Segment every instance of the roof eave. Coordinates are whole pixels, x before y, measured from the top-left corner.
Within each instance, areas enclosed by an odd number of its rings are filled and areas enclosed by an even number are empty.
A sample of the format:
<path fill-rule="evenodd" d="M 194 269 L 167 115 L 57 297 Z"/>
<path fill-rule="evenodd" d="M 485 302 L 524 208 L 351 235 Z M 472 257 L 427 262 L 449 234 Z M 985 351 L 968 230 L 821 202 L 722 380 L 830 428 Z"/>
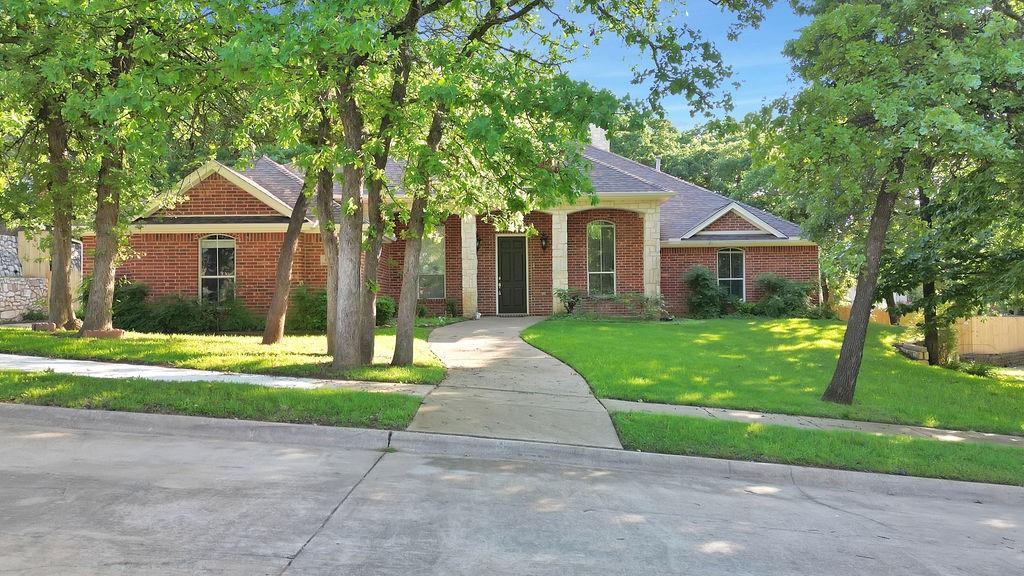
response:
<path fill-rule="evenodd" d="M 699 240 L 689 239 L 673 239 L 661 240 L 660 244 L 662 248 L 685 247 L 707 247 L 780 246 L 818 246 L 815 242 L 798 237 L 778 238 L 772 238 L 762 239 L 746 239 L 742 240 L 730 239 L 703 239 Z"/>

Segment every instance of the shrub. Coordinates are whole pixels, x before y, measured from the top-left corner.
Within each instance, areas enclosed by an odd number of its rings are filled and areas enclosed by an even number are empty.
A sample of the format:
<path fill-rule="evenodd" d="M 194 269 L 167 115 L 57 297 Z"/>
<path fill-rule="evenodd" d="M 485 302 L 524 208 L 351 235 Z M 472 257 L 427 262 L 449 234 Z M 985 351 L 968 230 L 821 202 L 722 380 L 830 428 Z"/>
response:
<path fill-rule="evenodd" d="M 397 309 L 397 305 L 395 301 L 391 296 L 385 295 L 378 295 L 376 301 L 376 325 L 381 326 L 389 324 L 395 317 Z"/>
<path fill-rule="evenodd" d="M 325 289 L 317 288 L 310 288 L 304 285 L 299 285 L 291 290 L 289 307 L 286 318 L 286 329 L 291 332 L 324 332 L 327 328 L 327 297 Z M 395 318 L 397 307 L 395 300 L 391 296 L 378 294 L 376 305 L 376 325 L 381 326 L 389 323 Z"/>
<path fill-rule="evenodd" d="M 818 304 L 808 307 L 805 316 L 810 319 L 819 319 L 823 320 L 836 319 L 837 315 L 835 310 L 831 305 L 824 303 L 818 303 Z"/>
<path fill-rule="evenodd" d="M 424 318 L 430 315 L 429 309 L 422 303 L 418 303 L 416 310 L 416 316 L 420 318 Z"/>
<path fill-rule="evenodd" d="M 156 320 L 152 304 L 148 302 L 149 288 L 144 283 L 133 282 L 123 279 L 115 281 L 114 297 L 112 307 L 113 323 L 116 327 L 139 332 L 165 332 L 161 328 L 163 324 Z"/>
<path fill-rule="evenodd" d="M 771 317 L 786 317 L 801 316 L 807 314 L 810 287 L 806 284 L 788 279 L 773 273 L 764 273 L 757 276 L 755 282 L 765 291 L 764 296 L 754 305 L 754 314 Z"/>
<path fill-rule="evenodd" d="M 139 332 L 185 333 L 246 332 L 262 330 L 264 320 L 247 309 L 240 301 L 208 302 L 176 295 L 167 296 L 154 300 L 149 300 L 149 288 L 145 284 L 121 278 L 115 282 L 112 310 L 113 325 L 118 328 Z M 87 287 L 83 292 L 87 295 Z"/>
<path fill-rule="evenodd" d="M 967 361 L 952 361 L 945 365 L 945 367 L 972 375 L 984 377 L 991 377 L 995 371 L 995 367 L 991 365 L 982 363 Z"/>
<path fill-rule="evenodd" d="M 48 319 L 47 313 L 41 310 L 37 309 L 31 309 L 22 314 L 22 321 L 27 322 L 37 322 L 44 321 Z"/>
<path fill-rule="evenodd" d="M 704 266 L 695 266 L 684 275 L 683 279 L 689 290 L 688 306 L 690 315 L 697 318 L 713 318 L 721 316 L 728 301 L 728 295 L 718 284 L 710 269 Z"/>
<path fill-rule="evenodd" d="M 449 298 L 445 301 L 446 311 L 446 315 L 453 318 L 459 316 L 459 304 L 457 300 Z"/>
<path fill-rule="evenodd" d="M 617 302 L 621 302 L 628 310 L 645 319 L 653 319 L 658 318 L 665 314 L 663 297 L 659 295 L 651 297 L 639 292 L 629 292 L 610 296 L 609 299 Z"/>
<path fill-rule="evenodd" d="M 583 291 L 579 289 L 555 289 L 555 294 L 568 314 L 573 314 L 582 300 L 584 295 Z"/>
<path fill-rule="evenodd" d="M 294 332 L 326 332 L 327 318 L 327 298 L 325 289 L 311 289 L 302 284 L 291 289 L 290 302 L 285 322 L 287 330 Z"/>
<path fill-rule="evenodd" d="M 228 300 L 221 302 L 211 302 L 188 298 L 178 295 L 171 295 L 153 301 L 150 305 L 152 320 L 155 324 L 155 330 L 134 327 L 129 329 L 140 331 L 157 331 L 165 333 L 206 333 L 229 332 L 252 332 L 261 331 L 264 326 L 264 318 L 251 312 L 239 300 Z"/>

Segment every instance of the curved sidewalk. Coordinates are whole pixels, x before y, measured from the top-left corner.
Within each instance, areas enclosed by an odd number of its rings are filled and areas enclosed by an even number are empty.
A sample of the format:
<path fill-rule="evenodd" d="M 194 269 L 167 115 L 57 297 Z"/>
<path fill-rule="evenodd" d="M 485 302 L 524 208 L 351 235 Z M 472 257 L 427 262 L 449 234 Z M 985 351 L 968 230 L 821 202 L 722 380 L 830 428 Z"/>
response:
<path fill-rule="evenodd" d="M 522 341 L 518 335 L 523 329 L 544 319 L 540 317 L 515 317 L 511 318 L 489 318 L 462 322 L 433 330 L 429 340 L 432 350 L 448 368 L 447 378 L 426 397 L 408 430 L 603 447 L 622 448 L 606 410 L 593 395 L 584 379 L 567 365 Z"/>

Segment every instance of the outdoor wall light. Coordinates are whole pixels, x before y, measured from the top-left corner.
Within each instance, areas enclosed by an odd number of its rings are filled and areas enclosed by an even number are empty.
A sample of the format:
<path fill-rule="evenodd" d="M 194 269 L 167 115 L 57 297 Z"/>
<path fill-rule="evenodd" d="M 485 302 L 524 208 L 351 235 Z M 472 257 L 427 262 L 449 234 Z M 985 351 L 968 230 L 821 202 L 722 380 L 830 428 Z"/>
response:
<path fill-rule="evenodd" d="M 481 247 L 481 242 L 482 240 L 480 235 L 476 235 L 476 249 L 479 253 L 479 251 Z"/>
<path fill-rule="evenodd" d="M 547 250 L 549 243 L 549 239 L 547 235 L 548 234 L 542 233 L 539 237 L 539 239 L 540 245 L 543 250 Z"/>

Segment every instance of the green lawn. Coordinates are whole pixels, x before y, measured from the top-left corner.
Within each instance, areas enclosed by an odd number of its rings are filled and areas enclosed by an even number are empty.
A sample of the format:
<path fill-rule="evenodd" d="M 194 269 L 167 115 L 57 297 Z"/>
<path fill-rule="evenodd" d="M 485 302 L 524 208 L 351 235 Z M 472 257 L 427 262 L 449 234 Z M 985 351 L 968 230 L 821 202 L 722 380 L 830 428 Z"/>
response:
<path fill-rule="evenodd" d="M 104 379 L 43 372 L 30 373 L 0 370 L 0 402 L 92 409 L 217 417 L 265 421 L 394 429 L 405 429 L 412 419 L 420 403 L 420 398 L 411 395 L 334 389 L 300 390 L 241 384 L 194 382 L 159 382 L 140 379 Z"/>
<path fill-rule="evenodd" d="M 426 341 L 430 328 L 416 328 L 415 363 L 412 367 L 393 367 L 389 365 L 395 341 L 394 328 L 380 328 L 377 335 L 375 365 L 343 371 L 333 371 L 328 368 L 330 357 L 326 355 L 326 340 L 324 336 L 304 336 L 288 335 L 277 345 L 263 346 L 259 336 L 179 335 L 128 333 L 120 340 L 86 339 L 67 333 L 52 334 L 21 329 L 0 329 L 0 352 L 62 358 L 102 360 L 223 371 L 408 383 L 438 383 L 444 378 L 444 367 L 432 353 Z"/>
<path fill-rule="evenodd" d="M 824 402 L 819 399 L 831 376 L 846 324 L 835 321 L 742 319 L 688 320 L 667 323 L 599 321 L 558 318 L 533 325 L 523 333 L 524 340 L 572 365 L 588 382 L 598 397 L 755 410 L 1024 435 L 1024 381 L 1007 377 L 985 378 L 912 362 L 897 354 L 890 344 L 898 338 L 899 329 L 872 324 L 853 406 L 845 406 Z"/>
<path fill-rule="evenodd" d="M 959 444 L 906 436 L 879 436 L 860 432 L 807 430 L 787 427 L 638 412 L 613 412 L 612 418 L 624 447 L 641 451 L 702 456 L 950 479 L 1017 485 L 1024 485 L 1024 451 L 1019 448 L 976 444 Z"/>

